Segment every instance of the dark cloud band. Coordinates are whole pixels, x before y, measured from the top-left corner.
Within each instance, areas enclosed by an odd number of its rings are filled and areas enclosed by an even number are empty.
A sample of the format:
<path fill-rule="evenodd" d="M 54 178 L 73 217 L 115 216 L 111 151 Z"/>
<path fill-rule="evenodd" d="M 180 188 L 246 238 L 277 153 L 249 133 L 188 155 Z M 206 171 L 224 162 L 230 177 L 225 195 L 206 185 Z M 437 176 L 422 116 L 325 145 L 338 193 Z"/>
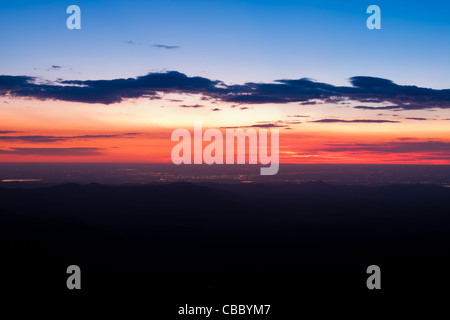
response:
<path fill-rule="evenodd" d="M 9 95 L 15 97 L 28 97 L 45 100 L 49 99 L 75 102 L 108 104 L 117 103 L 130 98 L 157 98 L 159 93 L 178 93 L 199 94 L 207 98 L 213 98 L 223 102 L 253 104 L 261 104 L 270 103 L 283 104 L 293 102 L 299 102 L 303 104 L 315 104 L 319 101 L 333 103 L 346 100 L 356 101 L 362 103 L 389 103 L 393 105 L 376 107 L 360 105 L 355 108 L 370 110 L 386 109 L 391 110 L 413 110 L 437 108 L 450 108 L 450 89 L 439 90 L 415 86 L 397 85 L 391 80 L 373 77 L 359 76 L 350 78 L 351 86 L 337 86 L 318 82 L 305 78 L 294 80 L 277 80 L 272 83 L 247 83 L 240 85 L 227 85 L 220 81 L 212 80 L 202 77 L 191 77 L 175 71 L 156 73 L 150 73 L 146 75 L 128 79 L 59 81 L 52 83 L 39 83 L 37 78 L 26 76 L 12 76 L 6 75 L 0 76 L 0 95 Z"/>

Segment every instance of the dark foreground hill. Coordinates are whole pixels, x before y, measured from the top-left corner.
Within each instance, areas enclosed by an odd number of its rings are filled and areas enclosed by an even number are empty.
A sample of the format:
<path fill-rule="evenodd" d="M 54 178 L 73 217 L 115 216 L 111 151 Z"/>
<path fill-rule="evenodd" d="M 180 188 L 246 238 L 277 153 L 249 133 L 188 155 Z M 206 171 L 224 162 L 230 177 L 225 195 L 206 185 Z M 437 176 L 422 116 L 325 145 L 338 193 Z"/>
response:
<path fill-rule="evenodd" d="M 0 213 L 1 289 L 5 294 L 3 305 L 18 303 L 22 306 L 36 303 L 43 309 L 54 310 L 58 307 L 85 312 L 87 306 L 105 312 L 145 310 L 149 318 L 175 319 L 179 306 L 190 305 L 220 307 L 225 304 L 272 304 L 271 314 L 262 318 L 283 319 L 291 317 L 300 318 L 307 312 L 336 314 L 354 312 L 366 318 L 377 312 L 413 312 L 420 306 L 435 309 L 448 300 L 450 265 L 450 188 L 431 185 L 396 185 L 381 187 L 335 186 L 321 183 L 295 184 L 252 184 L 230 185 L 177 183 L 139 186 L 116 186 L 67 184 L 42 188 L 26 188 L 0 189 Z M 82 290 L 76 291 L 66 289 L 66 267 L 77 264 L 82 269 Z M 366 286 L 368 265 L 378 265 L 381 269 L 381 290 L 369 290 Z"/>

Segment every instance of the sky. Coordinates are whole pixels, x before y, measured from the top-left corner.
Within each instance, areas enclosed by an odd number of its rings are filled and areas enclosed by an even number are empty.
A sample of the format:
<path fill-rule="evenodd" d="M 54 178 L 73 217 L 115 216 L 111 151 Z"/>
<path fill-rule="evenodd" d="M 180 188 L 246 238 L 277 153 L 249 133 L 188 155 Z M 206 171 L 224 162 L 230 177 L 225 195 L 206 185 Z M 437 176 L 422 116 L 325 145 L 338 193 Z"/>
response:
<path fill-rule="evenodd" d="M 280 130 L 280 161 L 291 163 L 415 163 L 450 164 L 450 62 L 450 2 L 442 1 L 277 1 L 33 1 L 0 1 L 0 161 L 170 162 L 171 132 L 178 127 L 192 130 L 194 121 L 202 121 L 205 128 L 276 128 Z M 81 10 L 81 30 L 69 30 L 66 25 L 68 5 L 77 4 Z M 381 7 L 381 30 L 369 30 L 366 25 L 368 6 L 373 4 Z"/>

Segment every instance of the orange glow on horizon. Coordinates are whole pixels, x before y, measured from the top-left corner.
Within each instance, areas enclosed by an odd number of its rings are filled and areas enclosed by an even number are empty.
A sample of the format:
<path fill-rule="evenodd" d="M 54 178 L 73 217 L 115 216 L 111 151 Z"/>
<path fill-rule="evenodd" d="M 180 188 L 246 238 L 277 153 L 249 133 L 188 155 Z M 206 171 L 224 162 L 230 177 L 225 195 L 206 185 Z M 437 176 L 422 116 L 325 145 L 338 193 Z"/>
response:
<path fill-rule="evenodd" d="M 433 164 L 450 164 L 450 129 L 447 121 L 437 119 L 422 121 L 403 120 L 397 123 L 318 123 L 313 120 L 328 118 L 349 118 L 347 108 L 340 114 L 329 106 L 319 112 L 316 106 L 310 107 L 265 105 L 261 106 L 249 106 L 245 109 L 228 105 L 220 106 L 220 111 L 212 111 L 217 105 L 208 101 L 197 101 L 195 97 L 188 97 L 189 104 L 203 103 L 201 108 L 181 108 L 178 102 L 140 99 L 112 105 L 87 104 L 52 101 L 13 99 L 6 101 L 0 110 L 0 162 L 74 162 L 171 163 L 171 151 L 176 142 L 171 142 L 171 132 L 178 128 L 184 128 L 193 133 L 194 120 L 203 120 L 203 130 L 220 127 L 223 132 L 226 127 L 258 128 L 271 123 L 280 132 L 280 163 L 346 163 Z M 352 117 L 358 119 L 371 118 L 366 111 L 357 111 L 361 113 Z M 333 116 L 323 115 L 323 110 L 333 112 Z M 308 114 L 294 119 L 293 114 Z M 204 142 L 203 147 L 210 143 Z"/>

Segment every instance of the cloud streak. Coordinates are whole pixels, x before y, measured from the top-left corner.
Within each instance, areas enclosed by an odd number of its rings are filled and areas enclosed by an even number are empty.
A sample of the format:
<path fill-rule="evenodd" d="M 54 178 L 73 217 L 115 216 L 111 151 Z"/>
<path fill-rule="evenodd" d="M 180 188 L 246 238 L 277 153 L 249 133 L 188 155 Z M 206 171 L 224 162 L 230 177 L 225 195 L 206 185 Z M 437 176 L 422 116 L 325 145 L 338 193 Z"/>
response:
<path fill-rule="evenodd" d="M 197 105 L 181 105 L 178 107 L 187 108 L 202 108 L 205 106 L 203 105 L 195 104 Z"/>
<path fill-rule="evenodd" d="M 172 45 L 155 44 L 153 44 L 152 47 L 154 47 L 162 49 L 171 50 L 178 49 L 182 48 L 180 46 Z"/>
<path fill-rule="evenodd" d="M 34 155 L 55 156 L 87 156 L 98 155 L 102 154 L 103 149 L 99 148 L 13 148 L 9 150 L 0 149 L 0 154 L 21 155 L 25 156 L 28 155 Z"/>
<path fill-rule="evenodd" d="M 247 128 L 286 128 L 290 126 L 291 125 L 301 124 L 301 122 L 299 121 L 282 120 L 278 120 L 276 121 L 260 121 L 257 123 L 252 125 L 244 126 L 240 126 L 220 127 L 223 129 L 228 129 Z"/>
<path fill-rule="evenodd" d="M 399 123 L 399 121 L 388 120 L 370 119 L 360 119 L 352 120 L 334 119 L 319 119 L 321 120 L 309 121 L 307 122 L 320 123 Z"/>
<path fill-rule="evenodd" d="M 417 117 L 407 117 L 404 119 L 412 120 L 416 120 L 423 121 L 428 120 L 427 118 Z"/>
<path fill-rule="evenodd" d="M 420 152 L 435 153 L 446 156 L 450 156 L 450 142 L 437 141 L 433 141 L 428 141 L 417 142 L 401 141 L 395 141 L 383 144 L 328 144 L 326 148 L 322 149 L 323 151 L 332 152 L 361 152 L 361 151 L 381 153 L 413 153 Z"/>
<path fill-rule="evenodd" d="M 257 124 L 246 126 L 237 126 L 221 127 L 221 129 L 227 129 L 252 128 L 283 128 L 288 126 L 286 125 L 279 124 L 273 123 L 269 123 L 267 124 Z"/>
<path fill-rule="evenodd" d="M 57 142 L 61 141 L 78 140 L 104 139 L 107 138 L 131 138 L 136 135 L 138 135 L 141 133 L 123 133 L 125 134 L 101 135 L 91 135 L 69 136 L 46 136 L 38 135 L 18 136 L 14 136 L 10 135 L 6 136 L 0 136 L 0 141 L 17 141 L 38 143 Z"/>

